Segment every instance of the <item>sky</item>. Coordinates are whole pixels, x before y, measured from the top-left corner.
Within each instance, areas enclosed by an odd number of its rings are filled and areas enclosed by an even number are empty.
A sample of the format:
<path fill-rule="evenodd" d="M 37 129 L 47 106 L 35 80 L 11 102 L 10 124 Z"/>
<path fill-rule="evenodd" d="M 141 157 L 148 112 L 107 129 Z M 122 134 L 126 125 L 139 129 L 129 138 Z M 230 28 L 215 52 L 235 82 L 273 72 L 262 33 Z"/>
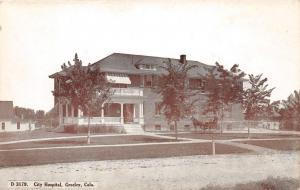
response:
<path fill-rule="evenodd" d="M 114 52 L 174 58 L 179 58 L 180 54 L 186 54 L 188 60 L 194 60 L 213 65 L 216 61 L 228 68 L 234 64 L 238 64 L 242 70 L 249 74 L 258 74 L 263 73 L 268 79 L 269 87 L 277 87 L 273 92 L 271 99 L 276 100 L 286 99 L 293 91 L 300 88 L 300 1 L 296 0 L 243 0 L 200 0 L 138 1 L 122 0 L 98 1 L 94 0 L 86 1 L 73 0 L 59 1 L 41 1 L 0 1 L 0 100 L 13 100 L 15 106 L 19 106 L 48 111 L 53 107 L 53 80 L 47 76 L 60 70 L 60 65 L 72 59 L 76 51 L 84 64 L 93 63 Z"/>

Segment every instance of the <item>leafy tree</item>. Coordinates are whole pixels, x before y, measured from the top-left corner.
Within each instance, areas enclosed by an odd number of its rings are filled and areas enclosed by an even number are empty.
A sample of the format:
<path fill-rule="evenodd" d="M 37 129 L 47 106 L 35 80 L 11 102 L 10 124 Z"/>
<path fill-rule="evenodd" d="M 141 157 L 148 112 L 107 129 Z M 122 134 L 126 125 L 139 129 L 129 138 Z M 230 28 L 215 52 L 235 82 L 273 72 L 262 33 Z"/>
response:
<path fill-rule="evenodd" d="M 242 93 L 243 95 L 242 83 L 241 85 L 245 73 L 240 70 L 238 65 L 234 64 L 229 70 L 226 69 L 216 61 L 216 66 L 209 70 L 208 74 L 205 77 L 206 82 L 207 80 L 208 99 L 205 106 L 204 111 L 205 114 L 210 112 L 214 114 L 218 120 L 218 121 L 222 121 L 224 117 L 224 111 L 228 110 L 231 106 L 233 104 L 242 102 Z M 223 130 L 221 123 L 221 134 Z"/>
<path fill-rule="evenodd" d="M 59 120 L 58 105 L 56 104 L 53 108 L 46 113 L 44 119 L 45 117 L 45 125 L 48 127 L 58 127 L 59 125 Z"/>
<path fill-rule="evenodd" d="M 40 127 L 44 125 L 45 123 L 46 125 L 46 121 L 45 112 L 42 110 L 37 110 L 35 113 L 35 125 L 36 127 Z"/>
<path fill-rule="evenodd" d="M 281 106 L 282 104 L 282 108 L 280 111 L 280 115 L 281 113 L 283 123 L 285 128 L 289 128 L 293 129 L 300 130 L 300 90 L 298 91 L 295 90 L 287 99 L 288 100 L 283 100 Z"/>
<path fill-rule="evenodd" d="M 37 110 L 35 114 L 35 118 L 38 119 L 44 119 L 45 115 L 45 111 L 43 110 Z"/>
<path fill-rule="evenodd" d="M 33 109 L 26 108 L 15 106 L 14 108 L 14 112 L 15 116 L 16 116 L 22 119 L 29 120 L 34 120 L 35 118 L 35 113 Z"/>
<path fill-rule="evenodd" d="M 264 109 L 265 110 L 263 114 L 262 112 L 262 117 L 270 119 L 279 118 L 280 114 L 279 115 L 281 102 L 279 99 L 278 101 L 274 101 L 268 104 Z"/>
<path fill-rule="evenodd" d="M 98 69 L 92 69 L 90 65 L 86 66 L 82 66 L 82 61 L 78 59 L 77 53 L 74 59 L 74 66 L 69 61 L 67 67 L 65 63 L 61 66 L 63 74 L 59 79 L 60 81 L 60 89 L 54 92 L 54 96 L 59 97 L 60 101 L 67 102 L 71 103 L 74 107 L 79 109 L 83 111 L 84 115 L 87 115 L 88 119 L 88 128 L 87 143 L 90 144 L 90 120 L 91 114 L 95 112 L 99 112 L 103 109 L 102 105 L 106 102 L 110 100 L 110 98 L 113 93 L 110 86 L 106 81 L 104 74 Z"/>
<path fill-rule="evenodd" d="M 267 79 L 268 78 L 262 78 L 263 73 L 255 76 L 253 74 L 249 74 L 249 81 L 250 87 L 244 91 L 243 106 L 245 110 L 245 119 L 248 120 L 256 120 L 263 117 L 268 117 L 268 114 L 273 113 L 274 113 L 274 108 L 278 102 L 274 102 L 272 105 L 270 102 L 270 98 L 272 91 L 276 88 L 267 89 L 268 85 L 267 83 L 266 85 Z M 248 137 L 250 137 L 250 124 L 253 125 L 252 121 L 251 123 L 248 124 Z"/>
<path fill-rule="evenodd" d="M 188 71 L 196 67 L 196 65 L 188 65 L 188 63 L 173 62 L 169 59 L 165 62 L 165 65 L 160 67 L 167 73 L 161 75 L 160 82 L 157 89 L 158 93 L 162 96 L 161 109 L 162 112 L 168 121 L 170 123 L 174 123 L 175 129 L 175 137 L 177 141 L 178 136 L 177 123 L 182 119 L 188 116 L 190 116 L 193 111 L 194 103 L 197 102 L 190 97 L 196 95 L 190 91 L 186 86 L 187 77 Z"/>
<path fill-rule="evenodd" d="M 255 75 L 251 74 L 247 76 L 249 76 L 249 80 L 250 86 L 249 88 L 245 90 L 244 95 L 243 106 L 245 110 L 245 119 L 249 119 L 253 120 L 254 119 L 258 119 L 261 115 L 262 113 L 266 111 L 266 108 L 271 106 L 270 102 L 270 98 L 272 91 L 276 88 L 267 89 L 268 85 L 267 83 L 266 85 L 267 79 L 267 78 L 262 79 L 262 74 L 254 76 Z"/>

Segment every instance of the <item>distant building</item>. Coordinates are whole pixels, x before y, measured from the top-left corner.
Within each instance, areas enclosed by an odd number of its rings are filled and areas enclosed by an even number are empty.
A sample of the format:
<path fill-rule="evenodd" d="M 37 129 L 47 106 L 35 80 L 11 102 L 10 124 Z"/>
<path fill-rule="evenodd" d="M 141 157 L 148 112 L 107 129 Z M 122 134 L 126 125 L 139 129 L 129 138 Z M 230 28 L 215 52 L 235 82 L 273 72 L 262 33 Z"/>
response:
<path fill-rule="evenodd" d="M 112 125 L 124 127 L 126 131 L 138 130 L 155 131 L 175 130 L 172 124 L 169 125 L 160 110 L 160 105 L 161 99 L 160 95 L 155 92 L 156 87 L 159 82 L 159 76 L 165 72 L 161 67 L 168 58 L 117 53 L 114 53 L 89 66 L 93 69 L 100 68 L 100 71 L 105 73 L 106 80 L 112 84 L 115 92 L 110 102 L 104 104 L 104 110 L 98 115 L 91 118 L 91 125 Z M 188 76 L 187 87 L 193 89 L 201 91 L 199 105 L 197 106 L 198 110 L 196 117 L 202 120 L 209 120 L 212 116 L 203 115 L 202 111 L 207 98 L 207 83 L 203 78 L 213 66 L 196 61 L 186 60 L 186 55 L 181 55 L 179 59 L 170 59 L 176 64 L 187 62 L 190 65 L 198 65 L 195 69 L 189 71 Z M 54 106 L 59 108 L 59 118 L 60 126 L 73 126 L 71 125 L 82 126 L 87 125 L 87 118 L 81 111 L 69 104 L 59 104 L 58 97 L 54 97 Z M 233 105 L 231 110 L 224 115 L 230 120 L 239 120 L 243 119 L 243 114 L 239 105 Z M 64 76 L 65 72 L 58 72 L 48 76 L 54 80 L 54 90 L 60 89 L 60 77 Z M 193 125 L 191 119 L 186 119 L 179 122 L 179 130 L 189 130 Z"/>
<path fill-rule="evenodd" d="M 19 118 L 14 115 L 13 106 L 13 101 L 0 101 L 0 122 L 1 126 L 0 128 L 0 132 L 16 132 L 20 131 L 33 130 L 35 129 L 35 125 L 29 121 L 26 121 L 21 118 Z"/>

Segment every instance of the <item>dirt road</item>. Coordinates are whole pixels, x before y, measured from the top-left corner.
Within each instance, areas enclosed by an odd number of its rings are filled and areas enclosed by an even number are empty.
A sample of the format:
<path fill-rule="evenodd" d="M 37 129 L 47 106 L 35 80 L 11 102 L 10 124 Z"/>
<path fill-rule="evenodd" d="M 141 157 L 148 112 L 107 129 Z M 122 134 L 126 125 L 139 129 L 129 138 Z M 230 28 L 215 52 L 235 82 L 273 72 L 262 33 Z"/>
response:
<path fill-rule="evenodd" d="M 194 156 L 167 158 L 149 159 L 116 160 L 114 161 L 97 161 L 74 163 L 44 165 L 40 166 L 35 166 L 4 168 L 0 169 L 0 189 L 6 189 L 8 180 L 55 181 L 62 181 L 66 182 L 75 181 L 89 181 L 96 182 L 99 189 L 198 189 L 208 184 L 221 185 L 227 185 L 265 179 L 269 176 L 278 177 L 276 176 L 284 177 L 299 178 L 299 173 L 300 169 L 299 162 L 299 153 L 288 153 L 264 154 L 257 155 L 253 154 L 232 155 L 202 156 Z M 13 175 L 14 178 L 8 177 Z"/>

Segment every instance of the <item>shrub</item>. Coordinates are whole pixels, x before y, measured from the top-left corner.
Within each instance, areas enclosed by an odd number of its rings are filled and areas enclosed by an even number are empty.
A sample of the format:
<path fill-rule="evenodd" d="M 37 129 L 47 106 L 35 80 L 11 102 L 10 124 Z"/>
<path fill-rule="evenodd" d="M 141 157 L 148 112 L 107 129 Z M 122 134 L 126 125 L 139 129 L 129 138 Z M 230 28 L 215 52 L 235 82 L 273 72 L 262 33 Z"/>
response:
<path fill-rule="evenodd" d="M 299 188 L 299 181 L 295 179 L 291 178 L 282 178 L 278 177 L 276 178 L 272 177 L 268 177 L 267 179 L 260 181 L 244 183 L 245 184 L 236 184 L 235 186 L 227 187 L 215 186 L 209 185 L 205 187 L 200 189 L 201 190 L 255 190 L 297 190 L 295 189 Z"/>

